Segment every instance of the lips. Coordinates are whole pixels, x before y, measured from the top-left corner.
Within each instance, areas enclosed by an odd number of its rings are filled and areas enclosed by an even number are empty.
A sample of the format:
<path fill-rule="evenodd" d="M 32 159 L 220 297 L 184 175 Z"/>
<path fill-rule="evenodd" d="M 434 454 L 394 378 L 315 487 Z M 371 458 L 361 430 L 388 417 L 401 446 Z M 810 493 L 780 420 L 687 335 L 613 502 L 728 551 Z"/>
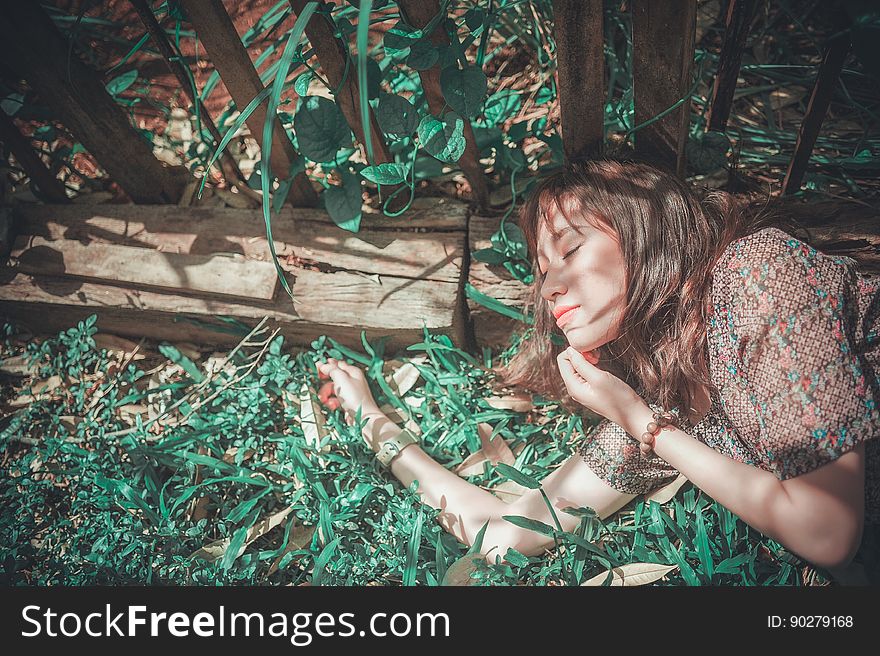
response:
<path fill-rule="evenodd" d="M 554 308 L 553 313 L 555 318 L 558 319 L 564 314 L 569 311 L 581 306 L 571 305 L 565 305 Z"/>
<path fill-rule="evenodd" d="M 561 328 L 572 320 L 575 314 L 575 311 L 581 306 L 571 306 L 567 307 L 561 307 L 554 310 L 554 314 L 556 318 L 557 327 Z"/>

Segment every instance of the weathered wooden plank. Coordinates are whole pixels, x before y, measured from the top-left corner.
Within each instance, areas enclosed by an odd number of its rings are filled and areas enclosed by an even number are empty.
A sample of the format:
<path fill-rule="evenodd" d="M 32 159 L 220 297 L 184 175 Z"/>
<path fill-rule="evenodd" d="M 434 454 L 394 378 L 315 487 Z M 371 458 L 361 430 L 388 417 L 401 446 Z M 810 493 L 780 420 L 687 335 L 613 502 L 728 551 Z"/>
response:
<path fill-rule="evenodd" d="M 221 0 L 181 0 L 181 5 L 189 18 L 237 107 L 242 111 L 264 88 L 257 72 Z M 296 160 L 297 154 L 278 118 L 272 117 L 276 121 L 271 147 L 270 162 L 274 175 L 285 180 L 292 163 Z M 317 194 L 305 173 L 296 174 L 287 201 L 294 206 L 313 207 L 318 203 Z M 260 104 L 246 121 L 252 135 L 263 148 L 263 128 L 267 115 L 265 102 Z"/>
<path fill-rule="evenodd" d="M 160 337 L 223 344 L 236 341 L 236 337 L 229 334 L 229 326 L 216 317 L 233 317 L 250 326 L 266 315 L 294 344 L 307 345 L 325 333 L 343 343 L 360 348 L 360 336 L 362 329 L 371 340 L 387 335 L 395 349 L 421 340 L 423 325 L 435 332 L 449 335 L 457 343 L 461 343 L 460 329 L 452 324 L 457 302 L 457 285 L 426 281 L 381 277 L 377 280 L 351 272 L 323 273 L 299 269 L 292 285 L 294 296 L 303 302 L 295 308 L 288 300 L 272 303 L 220 300 L 147 290 L 138 290 L 71 279 L 28 275 L 0 267 L 0 280 L 8 282 L 0 286 L 0 316 L 16 320 L 39 334 L 76 317 L 97 313 L 99 330 L 123 335 Z M 181 329 L 175 334 L 169 330 L 173 325 Z M 189 325 L 198 326 L 197 334 Z"/>
<path fill-rule="evenodd" d="M 667 0 L 663 2 L 654 2 L 647 0 L 635 0 L 632 5 L 633 55 L 632 60 L 635 125 L 638 126 L 667 110 L 686 95 L 691 83 L 691 71 L 693 59 L 696 18 L 696 0 Z M 634 135 L 636 151 L 682 177 L 685 172 L 685 150 L 690 112 L 687 98 L 679 107 L 662 118 L 638 130 Z"/>
<path fill-rule="evenodd" d="M 489 205 L 489 183 L 482 164 L 470 120 L 465 119 L 464 135 L 466 142 L 466 149 L 457 163 L 464 173 L 471 186 L 473 197 L 477 202 L 480 209 L 485 211 Z M 397 5 L 409 24 L 419 29 L 425 28 L 440 11 L 440 0 L 398 0 Z M 430 112 L 438 118 L 446 105 L 440 85 L 440 67 L 438 63 L 431 69 L 418 71 Z M 441 24 L 430 35 L 431 42 L 441 48 L 448 46 L 449 40 Z"/>
<path fill-rule="evenodd" d="M 468 274 L 468 281 L 478 291 L 518 310 L 522 310 L 528 299 L 529 288 L 511 275 L 508 271 L 501 266 L 489 264 L 471 259 Z M 479 346 L 503 347 L 507 346 L 513 331 L 520 332 L 526 329 L 527 325 L 521 321 L 502 315 L 468 298 L 467 305 L 473 328 L 475 343 Z M 490 237 L 497 229 L 497 222 L 487 217 L 474 216 L 470 222 L 469 237 L 469 247 L 471 252 L 492 246 Z"/>
<path fill-rule="evenodd" d="M 81 61 L 75 51 L 69 53 L 67 43 L 38 2 L 4 2 L 0 8 L 0 54 L 4 63 L 24 78 L 56 115 L 136 203 L 176 203 L 189 175 L 185 168 L 166 169 L 153 155 L 151 145 L 131 125 L 123 110 L 108 93 L 98 76 Z"/>
<path fill-rule="evenodd" d="M 11 118 L 4 111 L 0 110 L 0 141 L 4 142 L 11 151 L 36 188 L 36 192 L 49 202 L 64 204 L 69 202 L 63 183 L 54 176 L 33 149 L 28 139 L 23 136 Z"/>
<path fill-rule="evenodd" d="M 284 208 L 273 219 L 273 239 L 283 266 L 292 271 L 296 262 L 286 263 L 288 255 L 327 270 L 347 269 L 365 273 L 457 283 L 461 276 L 467 216 L 467 205 L 441 198 L 420 198 L 407 213 L 405 221 L 391 221 L 378 214 L 365 214 L 357 235 L 338 228 L 324 211 Z M 155 248 L 183 254 L 207 254 L 219 252 L 236 252 L 253 259 L 271 261 L 262 214 L 257 210 L 240 210 L 229 208 L 181 208 L 169 206 L 144 207 L 128 205 L 80 206 L 58 207 L 34 205 L 15 208 L 15 230 L 18 235 L 34 235 L 53 240 L 64 239 Z"/>
<path fill-rule="evenodd" d="M 135 288 L 152 287 L 187 293 L 205 293 L 271 301 L 274 297 L 278 279 L 273 263 L 246 259 L 243 255 L 229 254 L 195 255 L 160 252 L 153 249 L 97 243 L 85 245 L 73 240 L 48 240 L 41 237 L 19 236 L 11 255 L 12 262 L 21 272 L 48 276 L 61 276 L 90 279 L 99 282 L 127 283 Z"/>
<path fill-rule="evenodd" d="M 730 0 L 726 19 L 725 32 L 718 65 L 707 122 L 709 131 L 725 131 L 733 100 L 742 59 L 742 54 L 757 7 L 757 0 Z"/>
<path fill-rule="evenodd" d="M 557 84 L 561 114 L 563 147 L 566 161 L 595 158 L 602 154 L 604 143 L 604 102 L 606 94 L 604 76 L 605 60 L 603 46 L 603 0 L 553 0 L 553 26 L 557 49 Z"/>
<path fill-rule="evenodd" d="M 834 90 L 837 85 L 847 55 L 851 46 L 851 38 L 848 31 L 844 31 L 830 42 L 825 51 L 811 95 L 804 118 L 800 126 L 794 154 L 787 170 L 782 187 L 783 195 L 793 194 L 799 190 L 814 146 L 826 114 Z"/>

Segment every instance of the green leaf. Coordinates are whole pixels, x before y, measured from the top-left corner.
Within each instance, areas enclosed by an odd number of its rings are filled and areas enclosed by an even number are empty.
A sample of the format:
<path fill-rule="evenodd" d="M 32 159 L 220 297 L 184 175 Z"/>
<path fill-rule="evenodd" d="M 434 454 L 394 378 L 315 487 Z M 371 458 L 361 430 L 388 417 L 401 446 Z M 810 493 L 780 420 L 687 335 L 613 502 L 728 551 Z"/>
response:
<path fill-rule="evenodd" d="M 523 567 L 527 566 L 529 563 L 529 558 L 512 547 L 508 547 L 508 550 L 505 556 L 505 560 L 516 566 Z"/>
<path fill-rule="evenodd" d="M 184 355 L 175 347 L 169 344 L 161 344 L 158 348 L 161 354 L 179 366 L 197 383 L 203 380 L 204 376 L 197 366 L 189 358 Z"/>
<path fill-rule="evenodd" d="M 335 102 L 320 96 L 306 96 L 294 119 L 294 129 L 301 153 L 315 162 L 331 162 L 340 148 L 344 145 L 351 143 L 352 136 L 351 131 L 341 111 Z"/>
<path fill-rule="evenodd" d="M 333 220 L 340 228 L 355 233 L 359 231 L 363 204 L 361 183 L 359 175 L 342 172 L 342 186 L 332 186 L 326 189 L 322 195 L 325 203 L 325 207 Z"/>
<path fill-rule="evenodd" d="M 220 563 L 220 568 L 224 570 L 229 570 L 235 560 L 239 557 L 239 553 L 246 540 L 249 527 L 241 526 L 234 534 L 226 550 Z"/>
<path fill-rule="evenodd" d="M 506 89 L 495 93 L 486 100 L 486 105 L 484 111 L 485 121 L 488 125 L 493 126 L 498 125 L 514 115 L 519 109 L 521 105 L 521 99 L 520 92 L 510 89 Z"/>
<path fill-rule="evenodd" d="M 298 96 L 303 97 L 308 95 L 309 86 L 313 76 L 312 71 L 308 71 L 301 74 L 294 80 L 294 89 Z"/>
<path fill-rule="evenodd" d="M 536 105 L 541 105 L 552 100 L 554 97 L 553 91 L 547 87 L 542 87 L 536 95 L 535 102 Z"/>
<path fill-rule="evenodd" d="M 336 550 L 338 545 L 342 538 L 341 536 L 336 538 L 325 546 L 322 550 L 319 556 L 315 559 L 312 582 L 313 587 L 321 585 L 326 572 L 325 567 L 329 562 Z"/>
<path fill-rule="evenodd" d="M 360 172 L 363 177 L 369 181 L 377 184 L 390 185 L 399 184 L 405 181 L 407 170 L 403 165 L 395 163 L 383 163 L 378 165 L 365 167 Z"/>
<path fill-rule="evenodd" d="M 415 584 L 418 567 L 418 562 L 419 548 L 421 541 L 421 534 L 424 515 L 420 512 L 417 516 L 415 526 L 408 542 L 406 562 L 403 578 L 403 586 L 414 586 Z"/>
<path fill-rule="evenodd" d="M 418 71 L 427 70 L 436 64 L 439 58 L 439 51 L 429 40 L 423 39 L 416 42 L 411 46 L 409 55 L 406 60 L 407 65 Z"/>
<path fill-rule="evenodd" d="M 471 66 L 460 70 L 455 64 L 442 69 L 440 76 L 440 81 L 442 93 L 449 106 L 462 117 L 469 118 L 476 115 L 479 111 L 484 99 L 488 85 L 486 76 L 481 69 Z"/>
<path fill-rule="evenodd" d="M 502 475 L 526 487 L 533 489 L 538 489 L 541 487 L 541 483 L 530 476 L 523 473 L 511 466 L 504 463 L 498 463 L 496 466 L 496 470 Z"/>
<path fill-rule="evenodd" d="M 501 252 L 493 248 L 488 248 L 475 251 L 472 254 L 473 259 L 490 264 L 501 264 L 507 260 L 508 257 L 505 252 Z"/>
<path fill-rule="evenodd" d="M 702 136 L 699 140 L 695 139 L 689 139 L 685 148 L 685 152 L 688 163 L 693 170 L 700 174 L 706 174 L 726 168 L 727 162 L 727 154 L 730 149 L 730 142 L 728 138 L 723 132 L 711 131 Z"/>
<path fill-rule="evenodd" d="M 540 521 L 521 516 L 509 515 L 505 515 L 501 518 L 519 527 L 552 537 L 557 532 L 554 528 Z"/>
<path fill-rule="evenodd" d="M 392 57 L 396 56 L 405 55 L 405 51 L 414 45 L 417 41 L 423 37 L 423 31 L 411 27 L 402 21 L 399 21 L 387 31 L 383 39 L 383 47 L 387 55 Z"/>
<path fill-rule="evenodd" d="M 454 163 L 459 160 L 465 149 L 466 143 L 463 135 L 464 123 L 460 117 L 454 112 L 447 112 L 442 121 L 429 114 L 422 119 L 418 127 L 418 134 L 421 145 L 430 155 L 443 162 Z"/>
<path fill-rule="evenodd" d="M 385 134 L 411 136 L 418 126 L 418 111 L 407 99 L 397 95 L 380 93 L 376 117 L 380 127 Z"/>
<path fill-rule="evenodd" d="M 135 69 L 127 72 L 113 79 L 107 83 L 106 88 L 107 92 L 112 96 L 117 96 L 129 88 L 134 83 L 138 76 L 138 71 Z"/>

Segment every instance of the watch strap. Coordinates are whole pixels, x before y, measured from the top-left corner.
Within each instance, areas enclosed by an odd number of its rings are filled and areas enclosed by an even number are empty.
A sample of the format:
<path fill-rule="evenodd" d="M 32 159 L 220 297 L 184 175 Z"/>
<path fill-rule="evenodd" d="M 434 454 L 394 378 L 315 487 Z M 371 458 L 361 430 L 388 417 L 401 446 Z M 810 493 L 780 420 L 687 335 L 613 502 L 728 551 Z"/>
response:
<path fill-rule="evenodd" d="M 410 431 L 403 429 L 400 433 L 382 442 L 380 449 L 376 452 L 376 458 L 383 467 L 388 468 L 395 457 L 407 446 L 411 444 L 418 444 L 419 440 Z"/>

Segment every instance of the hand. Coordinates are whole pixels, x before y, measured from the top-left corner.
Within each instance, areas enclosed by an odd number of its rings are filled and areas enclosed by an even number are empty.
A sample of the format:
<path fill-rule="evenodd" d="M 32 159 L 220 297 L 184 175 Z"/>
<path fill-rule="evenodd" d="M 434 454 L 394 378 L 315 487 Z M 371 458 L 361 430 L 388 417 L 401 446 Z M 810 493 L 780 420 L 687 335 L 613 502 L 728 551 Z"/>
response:
<path fill-rule="evenodd" d="M 592 352 L 588 352 L 586 357 L 571 346 L 557 356 L 557 363 L 568 392 L 572 399 L 596 413 L 620 425 L 628 408 L 641 400 L 635 391 L 627 384 L 612 374 L 596 366 L 599 358 Z"/>
<path fill-rule="evenodd" d="M 325 384 L 319 392 L 319 396 L 328 408 L 333 409 L 341 407 L 346 414 L 346 421 L 348 425 L 353 425 L 358 408 L 361 408 L 362 417 L 372 414 L 383 415 L 373 397 L 366 380 L 363 370 L 340 360 L 329 358 L 327 362 L 317 361 L 316 365 L 320 378 L 330 378 L 332 382 Z M 335 397 L 328 396 L 331 390 Z"/>

